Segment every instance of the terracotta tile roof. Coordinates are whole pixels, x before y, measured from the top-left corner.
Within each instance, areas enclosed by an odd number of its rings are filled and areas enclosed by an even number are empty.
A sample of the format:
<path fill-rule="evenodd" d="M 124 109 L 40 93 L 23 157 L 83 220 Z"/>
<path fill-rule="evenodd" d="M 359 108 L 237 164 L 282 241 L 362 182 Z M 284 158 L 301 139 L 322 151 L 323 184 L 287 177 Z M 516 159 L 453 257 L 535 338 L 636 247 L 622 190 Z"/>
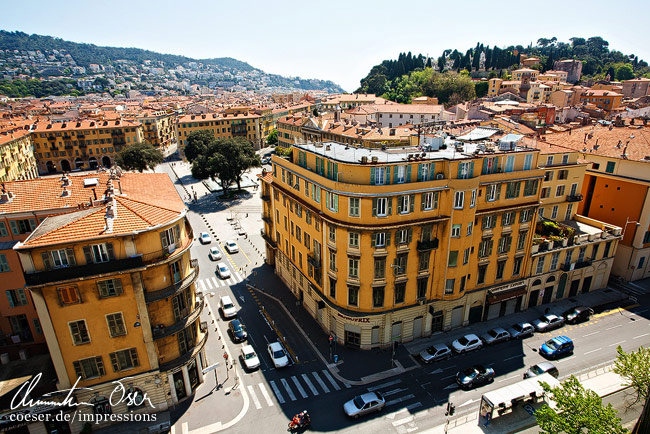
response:
<path fill-rule="evenodd" d="M 0 134 L 0 146 L 11 142 L 15 140 L 29 135 L 30 131 L 22 129 L 18 129 L 20 130 L 13 131 L 10 133 L 4 134 Z"/>
<path fill-rule="evenodd" d="M 269 171 L 263 174 L 258 174 L 258 178 L 262 181 L 264 182 L 271 183 L 273 179 L 273 175 L 272 171 Z"/>
<path fill-rule="evenodd" d="M 57 123 L 38 123 L 34 124 L 34 132 L 50 132 L 83 129 L 98 129 L 115 128 L 132 127 L 141 126 L 140 122 L 129 121 L 125 120 L 107 120 L 103 121 L 97 120 L 76 121 Z"/>

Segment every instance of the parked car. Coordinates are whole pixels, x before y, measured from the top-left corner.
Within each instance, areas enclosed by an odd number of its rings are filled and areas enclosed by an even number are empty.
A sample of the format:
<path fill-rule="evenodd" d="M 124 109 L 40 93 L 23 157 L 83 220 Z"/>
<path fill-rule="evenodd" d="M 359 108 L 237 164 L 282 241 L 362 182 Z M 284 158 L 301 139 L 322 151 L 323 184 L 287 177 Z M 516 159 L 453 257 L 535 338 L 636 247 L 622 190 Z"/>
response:
<path fill-rule="evenodd" d="M 474 350 L 481 348 L 483 344 L 479 338 L 474 334 L 468 334 L 452 342 L 452 346 L 453 350 L 458 353 L 462 353 Z"/>
<path fill-rule="evenodd" d="M 540 375 L 544 373 L 548 373 L 554 377 L 558 379 L 559 373 L 558 369 L 550 362 L 541 362 L 530 367 L 524 374 L 523 378 L 525 379 Z"/>
<path fill-rule="evenodd" d="M 212 242 L 211 237 L 207 232 L 201 232 L 199 235 L 199 241 L 203 244 L 209 244 Z"/>
<path fill-rule="evenodd" d="M 434 344 L 424 351 L 420 352 L 419 356 L 421 360 L 425 363 L 430 363 L 434 361 L 447 359 L 451 357 L 452 353 L 451 349 L 447 345 L 441 344 Z"/>
<path fill-rule="evenodd" d="M 591 308 L 584 306 L 576 306 L 564 312 L 562 315 L 568 324 L 574 324 L 586 321 L 588 321 L 590 317 L 595 312 Z"/>
<path fill-rule="evenodd" d="M 512 339 L 522 339 L 533 335 L 535 330 L 535 329 L 530 323 L 526 322 L 522 322 L 515 324 L 508 329 Z"/>
<path fill-rule="evenodd" d="M 551 359 L 556 359 L 573 353 L 574 345 L 571 339 L 565 336 L 558 336 L 547 341 L 539 348 L 539 353 L 544 356 Z"/>
<path fill-rule="evenodd" d="M 266 164 L 270 164 L 271 160 L 271 158 L 272 157 L 268 156 L 261 159 L 261 164 L 266 165 Z"/>
<path fill-rule="evenodd" d="M 482 365 L 475 365 L 458 372 L 456 378 L 457 384 L 464 389 L 470 389 L 493 381 L 495 374 L 494 369 L 485 367 Z"/>
<path fill-rule="evenodd" d="M 217 265 L 217 272 L 220 278 L 225 279 L 227 279 L 231 277 L 231 275 L 230 271 L 227 266 L 224 262 L 219 262 Z"/>
<path fill-rule="evenodd" d="M 239 248 L 235 241 L 231 240 L 227 240 L 225 243 L 225 248 L 230 254 L 239 252 Z"/>
<path fill-rule="evenodd" d="M 279 368 L 289 366 L 289 359 L 285 351 L 280 343 L 276 341 L 268 344 L 267 349 L 270 356 L 275 367 L 275 368 Z"/>
<path fill-rule="evenodd" d="M 547 314 L 533 321 L 533 324 L 536 330 L 540 332 L 546 332 L 562 327 L 564 324 L 564 320 L 563 318 L 553 314 Z"/>
<path fill-rule="evenodd" d="M 228 326 L 231 337 L 234 342 L 242 342 L 246 340 L 248 336 L 246 331 L 245 327 L 241 321 L 237 319 L 231 321 Z"/>
<path fill-rule="evenodd" d="M 222 255 L 220 251 L 217 247 L 211 247 L 209 252 L 209 256 L 211 260 L 215 261 L 220 260 L 222 259 Z"/>
<path fill-rule="evenodd" d="M 385 407 L 386 402 L 382 394 L 376 391 L 362 394 L 355 397 L 351 400 L 345 403 L 343 407 L 346 415 L 350 417 L 357 418 L 362 415 L 381 410 Z"/>
<path fill-rule="evenodd" d="M 244 345 L 241 349 L 241 358 L 246 369 L 253 370 L 259 368 L 260 364 L 259 358 L 251 345 Z"/>
<path fill-rule="evenodd" d="M 481 336 L 482 341 L 487 345 L 490 345 L 509 340 L 510 338 L 510 333 L 502 328 L 495 328 L 490 330 Z"/>
<path fill-rule="evenodd" d="M 226 318 L 231 318 L 237 316 L 237 309 L 232 300 L 229 296 L 222 296 L 219 303 L 219 307 L 225 319 Z"/>

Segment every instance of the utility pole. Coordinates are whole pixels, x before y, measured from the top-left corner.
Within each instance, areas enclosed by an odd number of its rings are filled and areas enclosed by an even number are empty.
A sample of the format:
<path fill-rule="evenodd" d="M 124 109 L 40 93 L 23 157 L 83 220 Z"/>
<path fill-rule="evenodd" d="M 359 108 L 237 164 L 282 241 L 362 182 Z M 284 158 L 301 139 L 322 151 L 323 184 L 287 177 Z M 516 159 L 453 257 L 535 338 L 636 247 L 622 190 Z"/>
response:
<path fill-rule="evenodd" d="M 452 402 L 448 402 L 447 405 L 447 409 L 445 414 L 446 418 L 445 431 L 444 429 L 445 434 L 447 434 L 448 430 L 449 420 L 449 416 L 453 416 L 455 412 L 455 406 Z"/>

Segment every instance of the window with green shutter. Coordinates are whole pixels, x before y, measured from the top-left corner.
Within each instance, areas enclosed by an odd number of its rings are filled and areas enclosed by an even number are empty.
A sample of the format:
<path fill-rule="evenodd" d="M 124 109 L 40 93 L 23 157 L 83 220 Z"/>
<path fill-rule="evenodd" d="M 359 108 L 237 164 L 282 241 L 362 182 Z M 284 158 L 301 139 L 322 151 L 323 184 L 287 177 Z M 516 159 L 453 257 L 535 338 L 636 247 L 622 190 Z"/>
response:
<path fill-rule="evenodd" d="M 129 349 L 123 350 L 115 352 L 109 354 L 114 372 L 118 372 L 140 366 L 136 348 L 131 348 Z"/>
<path fill-rule="evenodd" d="M 10 270 L 9 264 L 5 254 L 0 254 L 0 272 L 9 272 Z"/>

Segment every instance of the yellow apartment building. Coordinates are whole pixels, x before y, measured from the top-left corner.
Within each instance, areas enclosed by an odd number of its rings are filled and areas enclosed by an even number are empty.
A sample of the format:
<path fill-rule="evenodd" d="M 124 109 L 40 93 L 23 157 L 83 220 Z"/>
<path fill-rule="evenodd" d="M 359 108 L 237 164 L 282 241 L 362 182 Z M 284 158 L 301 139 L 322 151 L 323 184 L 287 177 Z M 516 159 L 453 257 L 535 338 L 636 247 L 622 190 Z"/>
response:
<path fill-rule="evenodd" d="M 117 120 L 89 120 L 55 123 L 37 123 L 32 126 L 32 139 L 39 173 L 44 174 L 60 172 L 69 172 L 76 169 L 94 169 L 102 166 L 109 167 L 113 165 L 117 153 L 125 146 L 144 141 L 144 134 L 142 126 L 139 121 Z"/>
<path fill-rule="evenodd" d="M 25 273 L 26 287 L 32 295 L 57 375 L 59 389 L 67 389 L 79 379 L 78 387 L 92 386 L 92 390 L 77 390 L 77 400 L 93 403 L 93 407 L 81 406 L 79 412 L 160 412 L 192 394 L 203 380 L 202 371 L 207 362 L 204 349 L 207 338 L 207 325 L 199 323 L 204 301 L 197 299 L 194 283 L 198 275 L 198 265 L 190 256 L 193 234 L 186 215 L 186 209 L 167 175 L 129 173 L 120 177 L 112 170 L 109 180 L 99 188 L 106 193 L 73 212 L 47 217 L 25 241 L 15 246 Z M 147 395 L 154 406 L 127 407 L 127 403 L 111 404 L 110 395 L 116 386 L 111 382 L 125 378 L 123 387 L 139 396 Z"/>
<path fill-rule="evenodd" d="M 143 125 L 144 141 L 161 150 L 166 148 L 177 141 L 176 134 L 176 113 L 172 111 L 148 111 L 137 117 L 138 121 Z"/>
<path fill-rule="evenodd" d="M 187 138 L 192 132 L 197 131 L 206 130 L 212 133 L 216 139 L 222 139 L 236 137 L 242 137 L 250 141 L 254 146 L 259 147 L 262 139 L 260 122 L 262 116 L 251 111 L 242 111 L 226 111 L 221 113 L 191 114 L 179 117 L 177 123 L 178 138 L 179 150 L 182 151 L 187 143 Z"/>
<path fill-rule="evenodd" d="M 32 179 L 38 177 L 38 173 L 32 140 L 29 130 L 21 129 L 15 131 L 0 133 L 0 182 L 4 182 L 22 179 Z"/>

